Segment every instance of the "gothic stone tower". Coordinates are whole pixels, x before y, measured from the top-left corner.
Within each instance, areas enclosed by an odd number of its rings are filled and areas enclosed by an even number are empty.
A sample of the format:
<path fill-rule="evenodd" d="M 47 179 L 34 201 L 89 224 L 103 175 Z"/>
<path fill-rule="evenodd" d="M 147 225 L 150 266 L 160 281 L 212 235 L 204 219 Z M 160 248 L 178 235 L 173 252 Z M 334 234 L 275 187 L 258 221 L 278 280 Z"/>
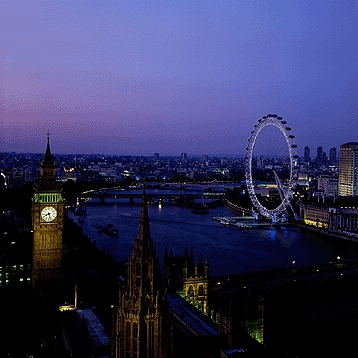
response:
<path fill-rule="evenodd" d="M 162 321 L 162 300 L 161 277 L 158 260 L 155 249 L 150 235 L 146 193 L 144 188 L 137 237 L 134 241 L 132 253 L 128 260 L 127 280 L 124 286 L 120 288 L 119 293 L 118 307 L 115 308 L 113 327 L 113 342 L 112 355 L 116 358 L 157 358 L 166 356 L 163 352 Z"/>
<path fill-rule="evenodd" d="M 33 246 L 32 259 L 32 287 L 35 289 L 40 289 L 45 286 L 49 287 L 56 286 L 61 283 L 62 245 L 62 236 L 64 209 L 64 205 L 62 195 L 62 191 L 60 183 L 56 181 L 55 164 L 50 149 L 49 134 L 48 132 L 46 153 L 41 163 L 40 177 L 35 185 L 32 203 Z"/>
<path fill-rule="evenodd" d="M 190 257 L 184 262 L 183 273 L 184 279 L 184 283 L 183 288 L 184 294 L 187 300 L 199 309 L 205 313 L 207 313 L 208 307 L 208 295 L 209 273 L 209 261 L 207 257 L 204 265 L 201 253 L 197 265 L 194 264 L 193 254 L 191 251 Z M 187 253 L 185 253 L 184 257 L 187 257 Z"/>
<path fill-rule="evenodd" d="M 197 264 L 195 266 L 193 249 L 192 248 L 189 255 L 187 246 L 184 251 L 184 256 L 180 255 L 174 256 L 171 249 L 169 255 L 166 248 L 164 255 L 164 266 L 166 289 L 169 291 L 182 291 L 186 299 L 192 304 L 205 313 L 208 313 L 208 296 L 209 274 L 209 262 L 208 257 L 204 264 L 202 255 L 201 253 Z"/>

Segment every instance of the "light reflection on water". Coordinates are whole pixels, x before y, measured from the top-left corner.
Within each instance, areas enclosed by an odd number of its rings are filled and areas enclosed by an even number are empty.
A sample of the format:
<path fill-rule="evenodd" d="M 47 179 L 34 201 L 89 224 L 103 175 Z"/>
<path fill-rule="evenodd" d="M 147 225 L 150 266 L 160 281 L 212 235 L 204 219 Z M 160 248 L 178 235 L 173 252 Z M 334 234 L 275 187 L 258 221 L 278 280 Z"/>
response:
<path fill-rule="evenodd" d="M 212 219 L 213 216 L 239 216 L 228 207 L 220 207 L 210 210 L 209 214 L 203 215 L 192 214 L 189 209 L 170 203 L 163 203 L 161 208 L 155 203 L 148 206 L 151 235 L 162 262 L 165 247 L 172 249 L 174 254 L 183 253 L 185 246 L 189 249 L 193 248 L 196 260 L 201 252 L 204 259 L 208 257 L 210 261 L 210 272 L 212 276 L 219 275 L 286 267 L 291 266 L 294 259 L 298 265 L 307 265 L 319 263 L 328 263 L 335 260 L 338 255 L 347 261 L 358 259 L 358 246 L 350 242 L 327 239 L 312 232 L 297 230 L 241 229 L 231 226 L 225 226 Z M 137 234 L 140 205 L 140 199 L 131 204 L 126 200 L 103 204 L 87 204 L 87 216 L 84 223 L 79 223 L 85 233 L 91 240 L 95 240 L 99 249 L 105 248 L 117 260 L 126 260 L 131 252 L 133 241 Z M 119 237 L 110 237 L 103 233 L 99 233 L 95 223 L 106 225 L 112 222 L 119 231 Z M 77 217 L 70 211 L 68 215 L 76 221 Z"/>

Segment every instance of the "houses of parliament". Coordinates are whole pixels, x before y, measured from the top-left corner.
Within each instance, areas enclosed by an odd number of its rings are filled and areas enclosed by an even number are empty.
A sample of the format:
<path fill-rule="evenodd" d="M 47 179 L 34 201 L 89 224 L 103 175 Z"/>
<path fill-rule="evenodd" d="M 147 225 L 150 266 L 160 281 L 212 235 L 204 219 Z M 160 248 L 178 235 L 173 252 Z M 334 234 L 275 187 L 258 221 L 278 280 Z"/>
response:
<path fill-rule="evenodd" d="M 163 276 L 159 264 L 159 258 L 150 232 L 146 188 L 143 189 L 137 237 L 134 239 L 132 251 L 129 256 L 125 274 L 118 279 L 110 324 L 105 324 L 99 319 L 93 306 L 87 307 L 78 304 L 77 295 L 77 286 L 74 286 L 73 299 L 67 295 L 68 302 L 64 302 L 62 290 L 76 281 L 65 282 L 73 276 L 64 273 L 65 260 L 71 250 L 65 244 L 64 224 L 65 218 L 64 200 L 61 183 L 56 180 L 55 164 L 50 149 L 50 138 L 48 134 L 46 151 L 41 166 L 40 177 L 35 184 L 32 202 L 32 222 L 33 230 L 31 287 L 34 292 L 39 293 L 42 300 L 52 300 L 52 307 L 60 308 L 59 314 L 52 315 L 60 320 L 63 356 L 80 356 L 124 358 L 195 357 L 223 357 L 230 356 L 229 351 L 224 351 L 225 348 L 230 348 L 227 337 L 230 327 L 219 324 L 219 308 L 210 307 L 208 296 L 209 274 L 209 260 L 200 256 L 198 262 L 194 262 L 194 253 L 185 248 L 183 255 L 173 255 L 172 250 L 165 250 Z M 81 345 L 91 347 L 91 350 L 79 348 Z"/>

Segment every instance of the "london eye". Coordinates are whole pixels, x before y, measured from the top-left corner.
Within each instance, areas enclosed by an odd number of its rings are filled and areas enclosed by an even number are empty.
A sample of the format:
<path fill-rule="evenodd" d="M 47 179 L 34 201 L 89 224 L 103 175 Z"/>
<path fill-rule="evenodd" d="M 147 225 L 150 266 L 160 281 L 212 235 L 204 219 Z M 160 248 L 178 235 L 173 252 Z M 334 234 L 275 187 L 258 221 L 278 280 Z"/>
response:
<path fill-rule="evenodd" d="M 245 169 L 246 183 L 247 189 L 252 203 L 257 212 L 266 218 L 276 221 L 284 217 L 288 206 L 291 208 L 294 215 L 290 200 L 293 194 L 293 190 L 297 176 L 297 163 L 298 157 L 296 149 L 297 147 L 294 141 L 294 136 L 291 132 L 291 128 L 287 126 L 287 122 L 281 117 L 275 114 L 269 114 L 262 117 L 254 127 L 251 133 L 246 150 L 246 155 L 245 159 L 246 163 Z M 278 129 L 281 137 L 287 148 L 286 151 L 287 154 L 285 164 L 288 174 L 286 178 L 280 178 L 279 173 L 280 169 L 276 168 L 274 164 L 270 166 L 275 183 L 277 187 L 278 195 L 277 206 L 270 207 L 258 199 L 255 182 L 253 176 L 254 166 L 252 161 L 256 159 L 254 150 L 258 140 L 270 126 Z M 274 141 L 271 145 L 277 145 L 278 141 Z"/>

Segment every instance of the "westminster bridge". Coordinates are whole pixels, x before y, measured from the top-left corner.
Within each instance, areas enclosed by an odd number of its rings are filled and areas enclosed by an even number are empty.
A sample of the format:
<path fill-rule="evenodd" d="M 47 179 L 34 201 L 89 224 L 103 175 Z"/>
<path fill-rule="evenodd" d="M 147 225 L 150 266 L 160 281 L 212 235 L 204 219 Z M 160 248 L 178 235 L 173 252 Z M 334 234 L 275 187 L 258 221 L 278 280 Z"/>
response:
<path fill-rule="evenodd" d="M 346 342 L 349 336 L 345 326 L 346 322 L 355 322 L 358 318 L 358 262 L 342 262 L 339 257 L 332 263 L 296 267 L 293 261 L 293 267 L 213 277 L 208 280 L 208 304 L 205 311 L 200 314 L 200 301 L 203 297 L 198 296 L 198 300 L 187 295 L 185 300 L 180 298 L 178 294 L 170 293 L 168 299 L 174 323 L 184 334 L 194 337 L 206 337 L 206 343 L 208 347 L 224 337 L 228 348 L 239 347 L 253 356 L 268 357 L 267 352 L 274 351 L 276 357 L 297 357 L 316 356 L 320 356 L 327 349 L 342 349 L 339 342 Z M 190 280 L 191 284 L 201 284 L 199 278 Z M 330 342 L 329 346 L 322 346 L 323 342 Z"/>
<path fill-rule="evenodd" d="M 339 341 L 344 342 L 348 341 L 347 327 L 358 320 L 358 261 L 348 262 L 342 262 L 338 256 L 335 261 L 330 263 L 296 267 L 294 261 L 291 267 L 269 270 L 214 277 L 210 278 L 208 286 L 209 309 L 207 314 L 217 322 L 221 333 L 225 333 L 231 346 L 238 344 L 244 331 L 257 341 L 271 347 L 277 347 L 291 349 L 296 352 L 300 350 L 312 353 L 310 346 L 317 346 L 317 342 L 332 341 L 332 346 L 337 347 Z"/>
<path fill-rule="evenodd" d="M 298 279 L 317 284 L 324 280 L 331 277 L 342 276 L 346 274 L 354 275 L 358 277 L 358 261 L 350 262 L 341 262 L 339 256 L 336 261 L 325 264 L 320 264 L 305 266 L 300 266 L 296 267 L 294 260 L 291 267 L 243 273 L 238 274 L 212 277 L 209 282 L 209 291 L 214 292 L 216 291 L 221 294 L 225 294 L 247 288 L 260 288 L 268 291 L 276 286 L 283 285 L 290 282 L 296 282 Z"/>

